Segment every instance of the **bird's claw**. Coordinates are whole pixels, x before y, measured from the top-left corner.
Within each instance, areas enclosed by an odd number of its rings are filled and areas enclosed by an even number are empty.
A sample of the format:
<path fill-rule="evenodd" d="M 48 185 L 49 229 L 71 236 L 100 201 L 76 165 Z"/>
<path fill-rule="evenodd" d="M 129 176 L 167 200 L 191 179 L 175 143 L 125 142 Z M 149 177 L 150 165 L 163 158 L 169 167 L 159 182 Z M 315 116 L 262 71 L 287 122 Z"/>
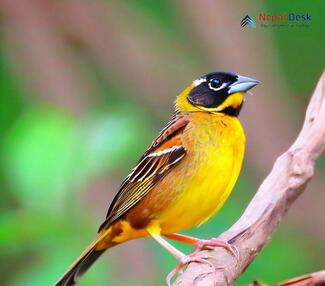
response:
<path fill-rule="evenodd" d="M 211 249 L 215 247 L 222 247 L 231 253 L 236 259 L 236 261 L 238 261 L 240 256 L 239 251 L 236 246 L 233 245 L 228 242 L 215 238 L 213 238 L 209 240 L 199 240 L 193 252 L 194 253 L 196 253 L 200 251 L 204 248 L 209 248 Z"/>
<path fill-rule="evenodd" d="M 176 267 L 167 275 L 166 280 L 168 286 L 172 286 L 171 279 L 176 275 L 183 272 L 183 267 L 187 265 L 192 262 L 204 263 L 210 265 L 208 266 L 214 267 L 214 265 L 206 259 L 210 257 L 207 255 L 195 255 L 198 254 L 193 252 L 188 255 L 181 256 L 179 259 L 180 262 L 178 266 Z"/>
<path fill-rule="evenodd" d="M 239 253 L 238 248 L 228 242 L 215 238 L 213 238 L 209 240 L 199 240 L 196 245 L 194 250 L 190 254 L 179 257 L 180 264 L 175 268 L 167 275 L 166 280 L 168 286 L 172 286 L 171 281 L 173 277 L 179 273 L 183 273 L 183 267 L 192 262 L 196 262 L 208 264 L 210 266 L 214 268 L 215 266 L 210 262 L 206 259 L 211 257 L 205 254 L 199 255 L 198 252 L 205 248 L 212 249 L 216 247 L 222 247 L 231 253 L 235 258 L 237 262 L 239 259 Z"/>

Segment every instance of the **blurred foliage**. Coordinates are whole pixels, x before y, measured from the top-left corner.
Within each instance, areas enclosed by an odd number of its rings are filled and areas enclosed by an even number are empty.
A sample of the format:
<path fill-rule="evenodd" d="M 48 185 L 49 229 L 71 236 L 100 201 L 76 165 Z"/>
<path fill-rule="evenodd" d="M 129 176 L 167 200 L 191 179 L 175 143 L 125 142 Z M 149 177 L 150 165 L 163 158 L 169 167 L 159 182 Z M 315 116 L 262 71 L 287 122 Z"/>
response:
<path fill-rule="evenodd" d="M 90 79 L 95 86 L 94 103 L 85 115 L 77 116 L 36 96 L 26 82 L 26 78 L 15 66 L 15 62 L 8 39 L 2 35 L 4 40 L 0 44 L 0 130 L 1 134 L 0 181 L 1 194 L 0 207 L 0 285 L 51 285 L 94 236 L 100 218 L 96 209 L 102 197 L 94 195 L 94 201 L 87 203 L 93 183 L 106 176 L 116 188 L 123 177 L 129 170 L 163 124 L 161 120 L 149 106 L 144 106 L 145 99 L 139 97 L 141 91 L 123 87 L 123 77 L 117 83 L 104 83 L 101 68 L 89 62 Z M 298 100 L 310 92 L 309 88 L 315 80 L 323 67 L 324 57 L 318 58 L 317 54 L 324 54 L 324 45 L 321 40 L 324 36 L 325 19 L 321 14 L 321 2 L 314 1 L 303 4 L 298 1 L 294 11 L 313 14 L 314 23 L 307 31 L 299 29 L 282 30 L 274 29 L 274 41 L 281 63 L 281 71 Z M 319 251 L 324 251 L 323 247 L 315 244 L 312 237 L 301 239 L 296 228 L 281 228 L 263 252 L 239 280 L 237 285 L 246 285 L 255 279 L 271 283 L 300 274 L 317 270 L 320 266 Z M 172 257 L 152 241 L 146 240 L 153 258 L 154 281 L 148 282 L 142 277 L 124 277 L 117 282 L 115 260 L 107 254 L 106 259 L 101 259 L 80 283 L 82 285 L 109 285 L 164 285 L 164 276 L 177 263 Z M 184 33 L 184 22 L 179 20 L 173 1 L 129 1 L 122 1 L 126 7 L 153 21 L 174 42 L 181 41 L 189 43 L 190 54 L 197 57 L 188 58 L 188 62 L 204 64 L 208 61 L 201 56 L 190 36 Z M 192 235 L 209 237 L 226 229 L 242 212 L 252 196 L 255 185 L 249 173 L 252 168 L 248 168 L 242 175 L 231 199 L 217 216 L 198 230 L 194 229 L 187 232 Z M 257 7 L 270 13 L 290 11 L 292 2 L 277 1 L 256 2 Z M 175 243 L 181 250 L 190 251 L 187 246 Z M 100 209 L 100 213 L 104 216 L 106 209 Z M 170 117 L 166 110 L 165 121 Z M 298 109 L 303 105 L 297 104 Z"/>
<path fill-rule="evenodd" d="M 295 2 L 294 7 L 291 2 L 278 1 L 267 1 L 263 4 L 270 14 L 280 14 L 286 11 L 289 13 L 303 14 L 307 13 L 312 16 L 312 26 L 299 28 L 283 29 L 278 29 L 274 34 L 277 45 L 277 50 L 283 71 L 281 72 L 290 85 L 295 95 L 300 99 L 305 99 L 306 103 L 309 99 L 304 96 L 310 92 L 307 82 L 315 82 L 319 75 L 323 71 L 323 66 L 319 64 L 320 57 L 314 55 L 320 55 L 324 54 L 324 46 L 320 40 L 324 35 L 324 28 L 325 22 L 322 16 L 323 10 L 323 2 L 320 0 L 313 1 L 312 5 L 308 5 L 303 1 L 299 1 Z"/>

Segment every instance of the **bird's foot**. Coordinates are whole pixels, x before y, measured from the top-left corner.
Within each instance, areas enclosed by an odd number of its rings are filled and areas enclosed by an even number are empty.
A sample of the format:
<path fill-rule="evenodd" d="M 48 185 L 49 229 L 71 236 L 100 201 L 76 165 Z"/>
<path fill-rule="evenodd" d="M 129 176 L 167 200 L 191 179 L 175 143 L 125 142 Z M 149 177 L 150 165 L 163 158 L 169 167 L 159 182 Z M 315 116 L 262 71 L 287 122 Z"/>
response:
<path fill-rule="evenodd" d="M 210 257 L 211 256 L 205 255 L 198 255 L 196 251 L 196 253 L 193 252 L 188 255 L 184 255 L 178 258 L 179 262 L 180 262 L 178 266 L 175 268 L 167 275 L 166 280 L 168 286 L 172 286 L 171 279 L 176 275 L 183 272 L 183 267 L 187 265 L 192 262 L 204 263 L 210 265 L 208 266 L 214 267 L 214 265 L 206 259 Z"/>
<path fill-rule="evenodd" d="M 208 240 L 201 239 L 197 241 L 195 248 L 191 254 L 195 255 L 197 253 L 203 249 L 206 248 L 222 247 L 223 248 L 230 252 L 236 259 L 238 262 L 239 258 L 239 252 L 236 246 L 233 245 L 226 241 L 224 241 L 220 239 L 214 238 L 212 238 Z"/>

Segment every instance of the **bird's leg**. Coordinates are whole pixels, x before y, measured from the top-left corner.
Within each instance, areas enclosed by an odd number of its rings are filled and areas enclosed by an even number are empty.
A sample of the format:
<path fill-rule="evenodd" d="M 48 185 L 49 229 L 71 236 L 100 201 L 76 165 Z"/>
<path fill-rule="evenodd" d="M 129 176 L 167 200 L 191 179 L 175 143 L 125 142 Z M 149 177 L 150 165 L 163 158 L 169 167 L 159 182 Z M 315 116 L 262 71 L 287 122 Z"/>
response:
<path fill-rule="evenodd" d="M 205 259 L 209 257 L 205 255 L 198 256 L 200 255 L 192 256 L 194 255 L 187 255 L 180 251 L 163 238 L 158 234 L 152 233 L 149 234 L 161 245 L 175 257 L 180 262 L 178 266 L 171 271 L 166 277 L 166 281 L 168 285 L 172 285 L 171 282 L 172 277 L 182 271 L 182 268 L 191 262 L 195 262 L 206 263 L 213 267 L 213 265 Z"/>
<path fill-rule="evenodd" d="M 178 241 L 181 242 L 192 245 L 196 245 L 200 239 L 193 237 L 181 234 L 175 233 L 162 233 L 162 235 L 172 240 Z"/>
<path fill-rule="evenodd" d="M 164 239 L 158 234 L 151 234 L 152 237 L 162 246 L 169 252 L 178 260 L 181 261 L 183 257 L 187 256 L 184 253 L 180 251 L 172 245 L 167 241 Z"/>
<path fill-rule="evenodd" d="M 202 239 L 197 238 L 181 234 L 173 233 L 163 233 L 164 236 L 170 239 L 182 242 L 187 244 L 194 245 L 195 247 L 193 251 L 190 255 L 193 256 L 197 253 L 204 248 L 209 247 L 222 247 L 229 251 L 237 260 L 239 257 L 239 252 L 237 248 L 229 243 L 229 242 L 214 238 L 208 240 Z"/>

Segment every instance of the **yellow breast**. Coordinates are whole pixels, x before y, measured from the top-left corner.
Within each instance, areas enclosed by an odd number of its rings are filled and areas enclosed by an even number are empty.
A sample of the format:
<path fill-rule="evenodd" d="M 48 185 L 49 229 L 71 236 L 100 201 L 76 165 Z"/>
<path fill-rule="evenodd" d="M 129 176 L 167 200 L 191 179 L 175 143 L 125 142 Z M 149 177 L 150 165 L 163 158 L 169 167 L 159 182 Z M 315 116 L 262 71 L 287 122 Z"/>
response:
<path fill-rule="evenodd" d="M 245 135 L 239 120 L 235 117 L 197 112 L 191 114 L 191 122 L 184 131 L 182 140 L 183 144 L 187 151 L 187 154 L 183 161 L 173 170 L 176 175 L 173 180 L 173 185 L 161 184 L 161 188 L 174 188 L 174 201 L 168 207 L 155 217 L 163 232 L 176 232 L 203 223 L 221 208 L 231 192 L 239 175 L 243 160 L 245 145 Z M 165 182 L 168 182 L 167 176 Z"/>

